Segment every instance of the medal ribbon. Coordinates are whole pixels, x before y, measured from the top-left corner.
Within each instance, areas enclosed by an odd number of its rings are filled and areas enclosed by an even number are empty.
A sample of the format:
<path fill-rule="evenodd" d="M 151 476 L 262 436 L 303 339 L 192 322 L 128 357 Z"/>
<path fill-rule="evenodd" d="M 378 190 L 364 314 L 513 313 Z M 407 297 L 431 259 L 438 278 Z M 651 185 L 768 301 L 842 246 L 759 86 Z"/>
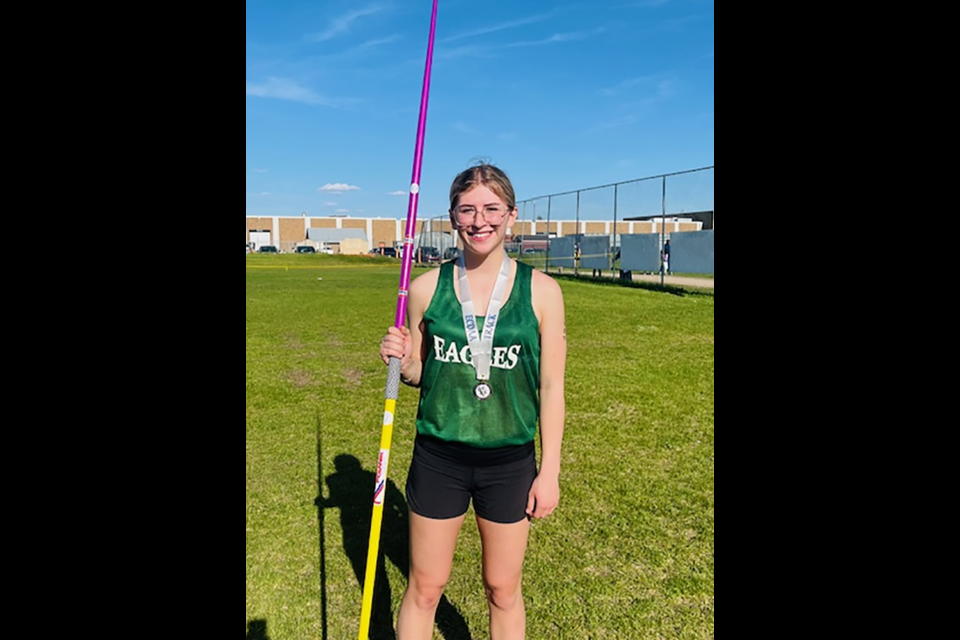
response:
<path fill-rule="evenodd" d="M 483 381 L 489 379 L 493 346 L 493 338 L 500 309 L 502 305 L 510 270 L 510 258 L 504 250 L 502 266 L 489 302 L 481 336 L 477 326 L 473 303 L 468 283 L 464 259 L 462 252 L 457 261 L 463 319 L 472 360 L 477 379 Z"/>

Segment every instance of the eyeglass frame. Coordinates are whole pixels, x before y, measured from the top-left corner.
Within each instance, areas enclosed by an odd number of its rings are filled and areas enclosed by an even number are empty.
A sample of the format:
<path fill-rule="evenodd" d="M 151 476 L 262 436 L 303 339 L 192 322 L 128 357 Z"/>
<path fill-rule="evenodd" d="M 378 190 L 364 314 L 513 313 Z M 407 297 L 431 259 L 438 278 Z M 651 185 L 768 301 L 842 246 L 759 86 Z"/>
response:
<path fill-rule="evenodd" d="M 484 221 L 492 226 L 498 226 L 517 208 L 505 205 L 497 204 L 489 204 L 480 209 L 471 205 L 460 205 L 455 209 L 451 209 L 449 212 L 456 222 L 460 225 L 475 223 L 477 218 L 478 213 L 482 213 Z M 501 218 L 495 222 L 491 222 L 487 215 L 486 211 L 491 208 L 498 208 L 502 206 L 505 211 Z M 465 207 L 473 210 L 472 214 L 467 222 L 461 221 L 460 218 L 461 213 L 460 208 Z"/>

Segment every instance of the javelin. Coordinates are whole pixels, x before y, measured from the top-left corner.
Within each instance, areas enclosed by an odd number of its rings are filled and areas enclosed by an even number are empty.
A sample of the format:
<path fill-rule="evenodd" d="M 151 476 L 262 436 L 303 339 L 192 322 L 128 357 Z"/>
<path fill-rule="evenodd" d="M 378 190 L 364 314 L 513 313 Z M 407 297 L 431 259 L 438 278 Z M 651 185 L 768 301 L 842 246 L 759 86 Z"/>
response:
<path fill-rule="evenodd" d="M 380 447 L 375 480 L 372 516 L 364 582 L 359 640 L 368 640 L 370 621 L 377 564 L 385 494 L 388 462 L 392 438 L 393 420 L 400 381 L 402 359 L 391 355 L 389 359 Z M 437 8 L 437 0 L 433 0 L 431 20 L 424 75 L 407 214 L 395 323 L 395 328 L 400 328 L 405 322 L 416 220 L 425 126 L 427 110 Z"/>

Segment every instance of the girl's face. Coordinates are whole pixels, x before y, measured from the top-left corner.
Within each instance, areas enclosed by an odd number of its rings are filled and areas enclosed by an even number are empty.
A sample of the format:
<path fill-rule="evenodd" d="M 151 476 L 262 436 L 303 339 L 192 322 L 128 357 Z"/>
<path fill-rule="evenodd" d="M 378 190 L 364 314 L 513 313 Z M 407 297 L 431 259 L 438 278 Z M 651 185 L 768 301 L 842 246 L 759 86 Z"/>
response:
<path fill-rule="evenodd" d="M 516 209 L 509 209 L 497 194 L 484 185 L 477 186 L 461 194 L 454 209 L 450 213 L 451 221 L 458 230 L 465 249 L 481 255 L 486 255 L 503 244 L 508 227 L 512 227 L 517 215 Z"/>

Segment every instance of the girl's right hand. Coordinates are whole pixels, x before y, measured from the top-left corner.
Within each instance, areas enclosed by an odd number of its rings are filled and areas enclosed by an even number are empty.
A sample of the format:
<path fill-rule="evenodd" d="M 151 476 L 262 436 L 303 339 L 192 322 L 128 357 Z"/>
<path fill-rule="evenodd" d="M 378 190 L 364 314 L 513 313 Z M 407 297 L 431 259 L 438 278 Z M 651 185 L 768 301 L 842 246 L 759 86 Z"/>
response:
<path fill-rule="evenodd" d="M 379 353 L 384 364 L 389 364 L 389 357 L 397 357 L 402 359 L 402 365 L 408 363 L 412 352 L 412 343 L 410 331 L 406 326 L 396 327 L 389 327 L 386 335 L 381 340 Z"/>

